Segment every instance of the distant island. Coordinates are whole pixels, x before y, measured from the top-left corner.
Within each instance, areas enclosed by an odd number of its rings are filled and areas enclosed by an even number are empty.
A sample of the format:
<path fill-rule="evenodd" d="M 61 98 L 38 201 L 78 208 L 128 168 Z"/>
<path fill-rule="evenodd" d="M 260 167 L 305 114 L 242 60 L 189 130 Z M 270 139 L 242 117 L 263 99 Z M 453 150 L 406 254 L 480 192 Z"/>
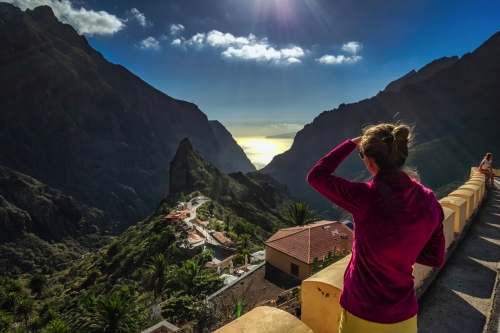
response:
<path fill-rule="evenodd" d="M 285 133 L 276 135 L 268 136 L 264 137 L 267 139 L 293 139 L 297 133 L 298 132 L 293 132 L 291 133 Z"/>

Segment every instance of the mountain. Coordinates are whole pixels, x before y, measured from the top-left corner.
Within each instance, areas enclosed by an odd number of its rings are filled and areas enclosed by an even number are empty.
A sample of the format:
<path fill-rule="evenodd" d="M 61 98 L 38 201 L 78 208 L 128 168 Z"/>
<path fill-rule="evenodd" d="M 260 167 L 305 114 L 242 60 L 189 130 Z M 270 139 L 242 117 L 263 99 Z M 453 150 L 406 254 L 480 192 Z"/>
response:
<path fill-rule="evenodd" d="M 191 193 L 195 191 L 199 191 L 214 201 L 219 202 L 222 206 L 230 208 L 239 216 L 269 232 L 284 224 L 280 209 L 283 205 L 290 202 L 291 197 L 287 187 L 277 182 L 268 175 L 264 175 L 258 172 L 244 174 L 239 172 L 226 175 L 221 172 L 212 164 L 206 164 L 198 152 L 194 150 L 190 140 L 186 138 L 181 141 L 175 156 L 170 165 L 170 177 L 169 196 L 176 197 L 181 193 Z"/>
<path fill-rule="evenodd" d="M 175 99 L 157 90 L 121 66 L 109 62 L 69 25 L 58 21 L 50 7 L 42 6 L 25 12 L 10 4 L 0 2 L 0 164 L 30 176 L 86 204 L 110 213 L 111 218 L 127 222 L 121 225 L 129 225 L 145 218 L 168 192 L 168 166 L 175 153 L 179 140 L 188 136 L 196 146 L 203 158 L 217 166 L 224 173 L 252 169 L 243 153 L 231 154 L 239 149 L 233 141 L 223 141 L 227 136 L 219 125 L 215 132 L 206 116 L 195 104 Z"/>
<path fill-rule="evenodd" d="M 319 196 L 305 181 L 306 174 L 318 160 L 343 141 L 360 135 L 362 127 L 369 124 L 402 120 L 415 125 L 416 139 L 417 146 L 411 151 L 408 163 L 420 171 L 423 184 L 435 189 L 455 181 L 464 179 L 470 171 L 470 166 L 478 165 L 486 151 L 498 151 L 500 147 L 500 132 L 497 127 L 500 122 L 500 54 L 500 33 L 496 33 L 472 53 L 468 53 L 448 67 L 438 71 L 426 79 L 405 86 L 398 92 L 381 92 L 374 97 L 350 104 L 342 104 L 336 109 L 323 112 L 296 134 L 291 150 L 274 157 L 270 164 L 260 171 L 268 174 L 278 181 L 288 186 L 292 194 L 303 199 L 309 200 L 322 209 L 328 209 L 332 205 Z M 364 163 L 353 153 L 338 169 L 339 174 L 353 179 L 356 174 L 363 175 Z"/>
<path fill-rule="evenodd" d="M 106 238 L 102 234 L 109 228 L 112 221 L 108 214 L 95 208 L 84 205 L 72 198 L 26 175 L 14 171 L 4 166 L 0 166 L 0 272 L 8 271 L 15 266 L 24 271 L 30 271 L 47 264 L 54 268 L 61 268 L 91 249 L 106 243 Z"/>
<path fill-rule="evenodd" d="M 435 60 L 421 68 L 421 69 L 416 72 L 414 69 L 402 77 L 388 84 L 384 90 L 384 92 L 398 92 L 404 87 L 410 84 L 414 84 L 418 82 L 426 79 L 433 75 L 441 70 L 449 67 L 460 59 L 456 56 L 451 57 L 443 57 L 439 59 Z"/>
<path fill-rule="evenodd" d="M 219 121 L 211 120 L 209 123 L 217 139 L 221 144 L 221 159 L 222 163 L 221 170 L 229 170 L 229 172 L 238 171 L 245 173 L 257 170 L 245 154 L 243 150 L 234 139 L 231 134 Z"/>

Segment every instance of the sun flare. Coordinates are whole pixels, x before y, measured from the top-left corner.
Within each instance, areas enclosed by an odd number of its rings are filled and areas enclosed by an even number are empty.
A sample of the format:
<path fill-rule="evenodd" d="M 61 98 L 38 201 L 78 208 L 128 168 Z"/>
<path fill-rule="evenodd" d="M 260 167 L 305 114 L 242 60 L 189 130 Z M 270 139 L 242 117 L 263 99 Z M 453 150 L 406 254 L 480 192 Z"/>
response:
<path fill-rule="evenodd" d="M 293 142 L 293 139 L 267 139 L 264 137 L 242 137 L 238 138 L 235 138 L 237 142 L 242 148 L 252 163 L 259 169 L 263 168 L 265 166 L 271 161 L 274 156 L 282 153 L 290 148 Z"/>

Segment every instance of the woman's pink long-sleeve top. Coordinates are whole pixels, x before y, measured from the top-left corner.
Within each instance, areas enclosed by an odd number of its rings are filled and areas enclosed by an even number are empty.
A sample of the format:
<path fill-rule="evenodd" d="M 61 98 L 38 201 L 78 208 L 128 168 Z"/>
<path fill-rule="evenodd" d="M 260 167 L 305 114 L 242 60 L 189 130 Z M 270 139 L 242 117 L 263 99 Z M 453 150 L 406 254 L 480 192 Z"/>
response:
<path fill-rule="evenodd" d="M 408 319 L 418 314 L 418 305 L 414 290 L 412 266 L 416 263 L 434 267 L 442 267 L 445 256 L 445 241 L 442 222 L 444 218 L 443 210 L 432 191 L 424 187 L 400 170 L 387 170 L 379 171 L 370 183 L 354 182 L 332 175 L 335 169 L 357 146 L 349 139 L 333 150 L 318 162 L 308 174 L 307 181 L 320 193 L 334 203 L 352 214 L 355 225 L 352 257 L 344 276 L 344 287 L 340 297 L 341 306 L 354 315 L 369 321 L 381 323 L 397 323 Z"/>

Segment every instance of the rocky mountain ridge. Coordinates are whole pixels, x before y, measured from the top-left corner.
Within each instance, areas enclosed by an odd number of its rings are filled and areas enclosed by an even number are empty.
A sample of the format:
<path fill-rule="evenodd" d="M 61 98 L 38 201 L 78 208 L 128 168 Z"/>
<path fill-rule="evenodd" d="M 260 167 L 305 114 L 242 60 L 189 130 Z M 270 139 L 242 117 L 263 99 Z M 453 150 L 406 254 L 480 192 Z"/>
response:
<path fill-rule="evenodd" d="M 497 33 L 471 53 L 466 54 L 447 68 L 442 69 L 426 79 L 407 85 L 397 93 L 391 92 L 381 92 L 374 97 L 350 104 L 342 104 L 336 109 L 323 112 L 298 132 L 290 150 L 274 157 L 270 164 L 260 171 L 269 174 L 275 179 L 289 187 L 293 195 L 314 202 L 317 207 L 327 210 L 332 204 L 321 198 L 305 181 L 306 174 L 317 161 L 344 140 L 359 136 L 364 125 L 382 122 L 392 122 L 400 120 L 415 125 L 417 145 L 428 144 L 421 149 L 416 146 L 410 155 L 415 167 L 420 170 L 423 185 L 436 189 L 451 182 L 465 179 L 472 165 L 478 165 L 485 152 L 500 150 L 500 132 L 497 127 L 500 120 L 500 61 L 500 33 Z M 355 180 L 356 174 L 362 175 L 365 168 L 361 160 L 353 153 L 337 170 L 338 174 Z"/>
<path fill-rule="evenodd" d="M 428 78 L 441 70 L 449 67 L 459 60 L 458 56 L 454 56 L 450 57 L 444 57 L 437 59 L 426 65 L 417 71 L 413 70 L 406 74 L 402 77 L 396 80 L 389 83 L 383 91 L 386 92 L 394 92 L 396 93 L 406 86 L 410 84 L 414 84 Z"/>
<path fill-rule="evenodd" d="M 175 197 L 182 193 L 191 193 L 195 191 L 199 191 L 214 201 L 220 202 L 222 206 L 230 208 L 239 216 L 269 232 L 284 223 L 280 210 L 283 205 L 291 201 L 291 196 L 287 187 L 279 183 L 268 175 L 255 172 L 245 174 L 239 172 L 226 175 L 221 172 L 212 164 L 206 164 L 198 152 L 194 150 L 190 140 L 186 138 L 181 141 L 175 156 L 170 165 L 170 177 L 169 196 Z"/>
<path fill-rule="evenodd" d="M 195 104 L 175 99 L 155 89 L 123 67 L 109 62 L 69 25 L 58 21 L 50 7 L 42 6 L 25 12 L 10 4 L 0 2 L 0 164 L 35 178 L 87 204 L 108 212 L 112 218 L 122 221 L 124 227 L 145 218 L 168 192 L 168 166 L 175 153 L 179 140 L 188 136 L 202 156 L 225 172 L 252 170 L 253 166 L 233 142 L 221 142 L 225 137 L 216 135 L 206 116 Z M 226 152 L 232 147 L 231 153 Z"/>

